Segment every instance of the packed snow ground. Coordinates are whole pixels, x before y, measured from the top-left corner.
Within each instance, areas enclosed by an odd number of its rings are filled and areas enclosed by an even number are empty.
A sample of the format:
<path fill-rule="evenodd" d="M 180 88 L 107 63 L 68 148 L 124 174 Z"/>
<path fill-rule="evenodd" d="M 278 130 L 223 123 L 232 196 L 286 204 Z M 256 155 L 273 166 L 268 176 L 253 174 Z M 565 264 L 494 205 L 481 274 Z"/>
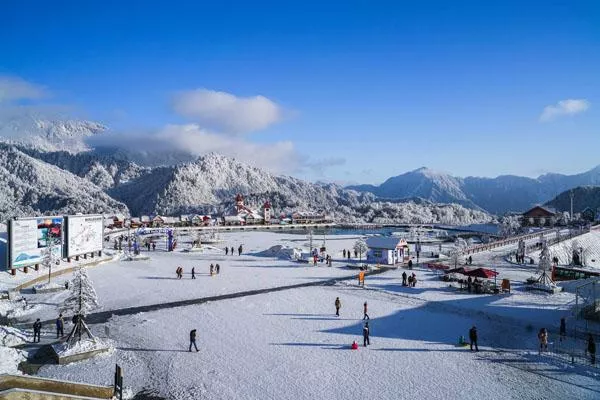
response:
<path fill-rule="evenodd" d="M 414 269 L 419 279 L 416 289 L 400 286 L 402 269 L 367 278 L 366 288 L 357 288 L 353 279 L 330 287 L 303 288 L 112 318 L 106 325 L 116 351 L 84 362 L 64 366 L 50 365 L 39 370 L 42 376 L 111 385 L 115 362 L 124 367 L 126 384 L 134 393 L 146 389 L 168 398 L 182 399 L 215 398 L 268 398 L 277 399 L 316 398 L 341 399 L 366 397 L 390 398 L 474 399 L 487 398 L 552 399 L 590 399 L 600 397 L 598 370 L 579 365 L 571 366 L 556 358 L 536 354 L 536 332 L 541 326 L 549 327 L 553 342 L 560 317 L 568 315 L 574 296 L 567 292 L 554 295 L 527 293 L 516 282 L 510 295 L 468 295 L 441 281 L 435 273 L 422 269 Z M 260 232 L 240 232 L 223 235 L 224 242 L 206 253 L 150 252 L 151 261 L 117 261 L 91 268 L 89 272 L 104 310 L 173 301 L 325 279 L 358 273 L 343 266 L 342 249 L 351 249 L 357 236 L 327 236 L 326 246 L 336 260 L 333 267 L 314 267 L 289 261 L 255 255 L 277 244 L 308 249 L 307 236 Z M 473 265 L 497 268 L 500 278 L 525 279 L 535 273 L 537 266 L 517 266 L 503 261 L 505 249 L 474 255 Z M 32 312 L 22 314 L 20 320 L 30 322 L 36 317 L 53 319 L 66 293 L 53 293 L 44 295 L 27 294 Z M 348 348 L 354 339 L 361 343 L 363 301 L 368 301 L 373 346 L 352 351 Z M 474 354 L 456 345 L 459 336 L 467 336 L 472 323 L 478 326 L 482 351 Z M 187 352 L 189 332 L 193 328 L 198 329 L 199 354 Z M 243 243 L 245 254 L 225 257 L 220 247 L 237 247 Z M 42 343 L 51 340 L 55 335 L 52 325 L 46 324 L 42 333 Z M 208 264 L 219 262 L 222 268 L 219 276 L 208 277 Z M 334 316 L 333 301 L 338 295 L 343 303 L 340 319 Z M 175 266 L 183 266 L 186 273 L 183 280 L 175 280 Z M 92 325 L 91 329 L 100 337 L 105 337 L 105 325 Z M 196 265 L 197 280 L 190 279 L 189 270 Z M 313 247 L 321 247 L 322 238 L 315 237 Z"/>

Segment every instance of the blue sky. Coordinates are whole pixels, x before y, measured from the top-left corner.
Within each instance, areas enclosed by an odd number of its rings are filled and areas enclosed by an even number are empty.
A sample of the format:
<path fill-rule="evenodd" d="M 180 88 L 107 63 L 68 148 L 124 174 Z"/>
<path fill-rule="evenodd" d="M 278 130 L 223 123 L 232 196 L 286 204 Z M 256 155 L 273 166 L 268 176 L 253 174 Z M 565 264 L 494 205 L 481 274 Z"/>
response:
<path fill-rule="evenodd" d="M 600 142 L 600 5 L 599 1 L 527 2 L 438 1 L 354 2 L 223 2 L 120 2 L 40 1 L 3 1 L 0 29 L 0 75 L 8 79 L 44 92 L 42 96 L 13 95 L 11 101 L 0 102 L 0 108 L 22 104 L 66 107 L 71 114 L 101 121 L 113 129 L 112 141 L 143 144 L 146 137 L 198 152 L 220 151 L 271 169 L 313 180 L 378 183 L 393 175 L 424 166 L 458 175 L 494 176 L 504 174 L 535 176 L 546 171 L 576 173 L 600 164 L 597 152 Z"/>

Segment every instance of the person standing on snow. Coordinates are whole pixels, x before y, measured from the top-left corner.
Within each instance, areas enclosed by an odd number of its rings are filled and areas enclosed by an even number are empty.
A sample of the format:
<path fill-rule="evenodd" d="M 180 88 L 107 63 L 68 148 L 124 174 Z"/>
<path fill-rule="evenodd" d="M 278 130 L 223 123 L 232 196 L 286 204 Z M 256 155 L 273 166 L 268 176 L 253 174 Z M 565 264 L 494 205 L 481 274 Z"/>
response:
<path fill-rule="evenodd" d="M 234 247 L 232 246 L 230 250 L 231 255 L 233 256 L 234 254 Z"/>
<path fill-rule="evenodd" d="M 403 272 L 402 277 L 402 286 L 407 286 L 407 276 L 406 272 Z"/>
<path fill-rule="evenodd" d="M 544 352 L 542 351 L 547 351 L 548 347 L 548 334 L 546 328 L 541 328 L 538 334 L 538 337 L 540 345 L 539 353 Z"/>
<path fill-rule="evenodd" d="M 336 297 L 335 303 L 336 312 L 336 316 L 340 317 L 339 316 L 339 311 L 341 307 L 341 302 L 339 298 L 340 297 Z"/>
<path fill-rule="evenodd" d="M 243 249 L 242 245 L 240 245 L 238 249 L 238 255 L 241 256 Z"/>
<path fill-rule="evenodd" d="M 561 341 L 566 338 L 566 321 L 564 317 L 562 317 L 560 321 L 560 328 L 559 332 L 560 336 L 560 341 Z"/>
<path fill-rule="evenodd" d="M 220 272 L 220 265 L 217 263 L 215 267 L 216 271 L 216 274 L 219 274 Z"/>
<path fill-rule="evenodd" d="M 363 328 L 363 337 L 364 347 L 367 347 L 365 346 L 370 345 L 370 338 L 369 340 L 370 335 L 369 322 L 366 322 Z"/>
<path fill-rule="evenodd" d="M 346 251 L 347 250 L 343 249 L 343 258 L 346 258 Z"/>
<path fill-rule="evenodd" d="M 368 308 L 368 307 L 366 300 L 363 306 L 363 320 L 367 319 L 368 321 L 370 318 L 367 312 Z"/>
<path fill-rule="evenodd" d="M 190 331 L 190 337 L 189 352 L 191 352 L 192 346 L 193 345 L 197 352 L 199 351 L 196 344 L 196 329 L 194 329 Z"/>
<path fill-rule="evenodd" d="M 39 342 L 41 341 L 40 337 L 41 333 L 42 324 L 39 318 L 33 323 L 34 338 L 33 340 L 35 344 L 35 342 Z"/>
<path fill-rule="evenodd" d="M 590 360 L 592 365 L 595 365 L 595 360 L 596 346 L 594 338 L 591 332 L 588 336 L 587 347 L 587 351 L 590 355 Z"/>
<path fill-rule="evenodd" d="M 214 265 L 212 264 L 211 263 L 209 268 L 210 276 L 213 276 L 214 270 Z"/>
<path fill-rule="evenodd" d="M 64 336 L 64 322 L 62 314 L 59 314 L 58 318 L 56 319 L 57 339 L 63 336 Z"/>
<path fill-rule="evenodd" d="M 191 279 L 196 279 L 195 274 L 195 267 L 192 267 L 191 274 Z"/>
<path fill-rule="evenodd" d="M 478 351 L 478 345 L 477 341 L 478 341 L 477 329 L 475 325 L 474 324 L 470 330 L 469 329 L 470 349 L 472 352 L 473 350 L 473 344 L 475 347 L 475 351 Z"/>
<path fill-rule="evenodd" d="M 227 256 L 229 252 L 229 248 L 227 247 L 225 247 L 225 251 L 226 255 Z"/>

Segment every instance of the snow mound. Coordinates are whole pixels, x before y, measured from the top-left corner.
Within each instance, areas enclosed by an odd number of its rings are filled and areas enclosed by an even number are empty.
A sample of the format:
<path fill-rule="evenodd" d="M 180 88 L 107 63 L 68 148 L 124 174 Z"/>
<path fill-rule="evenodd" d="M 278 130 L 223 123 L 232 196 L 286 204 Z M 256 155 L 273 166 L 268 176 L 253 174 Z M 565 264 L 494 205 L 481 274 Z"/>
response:
<path fill-rule="evenodd" d="M 26 360 L 26 354 L 24 351 L 11 348 L 7 347 L 0 347 L 0 374 L 7 374 L 18 375 L 23 374 L 18 370 L 18 366 L 21 362 Z"/>
<path fill-rule="evenodd" d="M 258 256 L 267 257 L 273 257 L 281 259 L 290 260 L 297 260 L 302 258 L 302 250 L 297 248 L 291 248 L 286 246 L 280 245 L 275 245 L 266 250 L 255 254 Z"/>
<path fill-rule="evenodd" d="M 70 345 L 66 342 L 52 345 L 53 349 L 59 357 L 66 357 L 78 354 L 90 352 L 98 350 L 105 350 L 110 352 L 114 350 L 114 348 L 111 341 L 104 339 L 94 338 L 79 341 L 72 345 Z"/>
<path fill-rule="evenodd" d="M 27 334 L 23 331 L 19 329 L 11 327 L 5 326 L 0 326 L 0 345 L 10 347 L 17 346 L 29 342 L 30 339 Z"/>

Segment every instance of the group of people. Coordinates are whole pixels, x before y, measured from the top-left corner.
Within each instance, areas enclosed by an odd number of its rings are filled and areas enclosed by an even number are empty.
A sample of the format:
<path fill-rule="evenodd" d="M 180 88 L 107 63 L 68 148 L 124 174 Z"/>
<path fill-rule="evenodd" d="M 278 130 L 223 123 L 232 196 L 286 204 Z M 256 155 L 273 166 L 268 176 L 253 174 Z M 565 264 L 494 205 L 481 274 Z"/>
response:
<path fill-rule="evenodd" d="M 234 247 L 232 246 L 231 248 L 227 247 L 224 248 L 225 254 L 227 255 L 232 254 L 230 255 L 234 255 Z M 242 256 L 241 255 L 243 251 L 243 247 L 240 243 L 240 245 L 238 248 L 238 256 Z"/>
<path fill-rule="evenodd" d="M 42 322 L 38 317 L 33 324 L 33 342 L 38 344 L 41 340 Z M 64 320 L 61 312 L 55 321 L 56 333 L 56 339 L 60 339 L 60 338 L 64 337 Z M 74 316 L 72 322 L 75 324 L 77 321 L 77 316 Z"/>
<path fill-rule="evenodd" d="M 220 272 L 220 266 L 217 262 L 217 264 L 213 264 L 211 263 L 209 267 L 209 272 L 211 277 L 215 274 L 219 274 Z M 183 267 L 180 266 L 176 268 L 176 273 L 177 279 L 182 279 L 183 275 Z M 195 267 L 192 267 L 191 272 L 191 279 L 196 279 L 196 276 Z"/>
<path fill-rule="evenodd" d="M 407 275 L 405 271 L 404 271 L 402 275 L 402 286 L 415 287 L 416 287 L 417 279 L 416 275 L 414 272 L 410 275 Z"/>
<path fill-rule="evenodd" d="M 346 257 L 348 260 L 351 259 L 351 251 L 349 250 L 343 249 L 343 256 L 344 260 Z M 358 251 L 356 250 L 354 250 L 354 257 L 357 258 L 358 258 Z"/>
<path fill-rule="evenodd" d="M 369 322 L 370 318 L 368 314 L 368 303 L 365 301 L 363 305 L 363 320 L 367 320 L 363 328 L 363 343 L 364 347 L 370 344 L 370 333 Z M 335 315 L 339 317 L 340 315 L 339 313 L 342 305 L 339 297 L 336 297 L 334 304 L 336 311 Z M 357 349 L 358 346 L 355 340 L 352 344 L 352 349 Z"/>

